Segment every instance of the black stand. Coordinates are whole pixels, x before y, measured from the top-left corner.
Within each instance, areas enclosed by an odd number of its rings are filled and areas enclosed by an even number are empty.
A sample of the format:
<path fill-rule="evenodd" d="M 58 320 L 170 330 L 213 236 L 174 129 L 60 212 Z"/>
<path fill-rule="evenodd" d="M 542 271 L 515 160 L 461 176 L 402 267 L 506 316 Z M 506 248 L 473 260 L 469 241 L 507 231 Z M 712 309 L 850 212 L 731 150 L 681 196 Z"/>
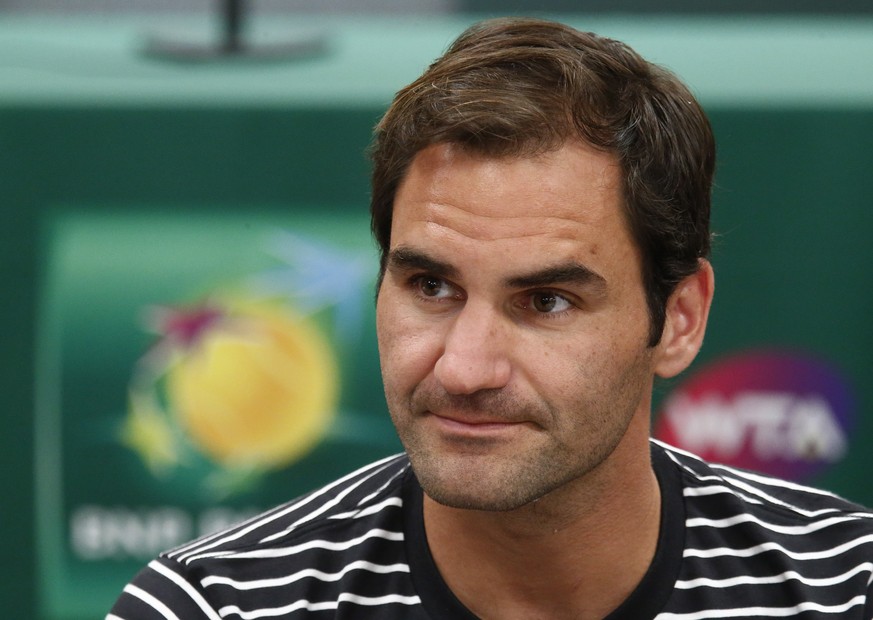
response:
<path fill-rule="evenodd" d="M 146 55 L 166 60 L 185 62 L 202 62 L 219 60 L 255 60 L 259 61 L 280 60 L 287 60 L 318 55 L 325 52 L 327 48 L 324 36 L 319 34 L 299 36 L 285 40 L 256 42 L 246 41 L 243 35 L 245 16 L 244 0 L 221 0 L 222 18 L 222 35 L 219 41 L 200 42 L 190 41 L 178 41 L 155 38 L 148 41 L 145 51 Z"/>

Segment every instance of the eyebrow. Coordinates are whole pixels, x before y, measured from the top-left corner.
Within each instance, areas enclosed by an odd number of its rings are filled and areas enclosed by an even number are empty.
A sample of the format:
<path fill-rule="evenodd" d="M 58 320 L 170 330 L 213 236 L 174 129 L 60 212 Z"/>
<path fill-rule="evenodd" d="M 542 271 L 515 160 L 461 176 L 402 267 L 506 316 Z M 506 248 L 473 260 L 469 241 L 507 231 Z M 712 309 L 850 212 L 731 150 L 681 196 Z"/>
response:
<path fill-rule="evenodd" d="M 570 262 L 549 267 L 527 274 L 511 277 L 506 280 L 506 285 L 512 288 L 536 288 L 547 287 L 562 284 L 573 284 L 579 286 L 590 287 L 599 291 L 606 290 L 606 279 L 588 267 L 575 261 Z"/>
<path fill-rule="evenodd" d="M 590 287 L 598 291 L 606 290 L 606 279 L 588 267 L 575 261 L 565 263 L 552 266 L 529 273 L 510 277 L 504 280 L 504 285 L 509 288 L 542 288 L 562 284 L 571 284 Z M 408 247 L 401 246 L 390 251 L 388 259 L 388 268 L 405 271 L 416 270 L 426 271 L 446 278 L 457 278 L 459 270 L 451 264 L 433 258 L 422 252 Z"/>
<path fill-rule="evenodd" d="M 458 270 L 453 266 L 447 263 L 435 259 L 417 250 L 407 247 L 400 246 L 390 251 L 387 263 L 389 269 L 406 271 L 417 270 L 425 271 L 450 278 L 456 278 L 458 275 Z"/>

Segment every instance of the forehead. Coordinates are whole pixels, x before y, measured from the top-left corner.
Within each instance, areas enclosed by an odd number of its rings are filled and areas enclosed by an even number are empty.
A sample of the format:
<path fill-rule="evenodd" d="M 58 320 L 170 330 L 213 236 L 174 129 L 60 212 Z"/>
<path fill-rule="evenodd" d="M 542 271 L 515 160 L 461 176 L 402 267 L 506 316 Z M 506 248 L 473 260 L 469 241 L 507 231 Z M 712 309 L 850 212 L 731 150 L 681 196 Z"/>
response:
<path fill-rule="evenodd" d="M 532 157 L 490 157 L 470 152 L 454 145 L 440 144 L 429 147 L 417 154 L 397 192 L 392 222 L 392 246 L 410 241 L 403 236 L 433 236 L 441 238 L 487 242 L 533 242 L 542 238 L 569 241 L 607 243 L 629 240 L 623 209 L 619 166 L 615 156 L 582 143 L 571 142 L 556 150 Z"/>

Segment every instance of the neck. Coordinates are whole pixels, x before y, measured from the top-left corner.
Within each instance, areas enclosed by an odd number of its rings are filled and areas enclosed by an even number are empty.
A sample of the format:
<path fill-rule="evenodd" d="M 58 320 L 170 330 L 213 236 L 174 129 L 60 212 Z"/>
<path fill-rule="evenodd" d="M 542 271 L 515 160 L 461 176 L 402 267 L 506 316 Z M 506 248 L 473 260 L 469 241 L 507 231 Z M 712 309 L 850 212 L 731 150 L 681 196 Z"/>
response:
<path fill-rule="evenodd" d="M 656 550 L 660 521 L 660 493 L 646 447 L 645 458 L 627 459 L 627 455 L 615 454 L 585 477 L 515 511 L 489 512 L 449 508 L 424 497 L 424 515 L 427 538 L 435 561 L 445 581 L 462 603 L 482 619 L 549 618 L 602 618 L 615 609 L 634 591 L 648 568 Z M 621 446 L 615 452 L 628 449 Z"/>

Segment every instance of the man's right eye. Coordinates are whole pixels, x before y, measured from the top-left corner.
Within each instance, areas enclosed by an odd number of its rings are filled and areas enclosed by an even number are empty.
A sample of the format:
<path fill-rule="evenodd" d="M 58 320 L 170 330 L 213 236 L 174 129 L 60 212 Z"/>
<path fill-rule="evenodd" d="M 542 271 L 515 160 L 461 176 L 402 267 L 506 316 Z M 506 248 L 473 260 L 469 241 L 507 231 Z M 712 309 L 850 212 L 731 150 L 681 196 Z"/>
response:
<path fill-rule="evenodd" d="M 413 283 L 415 290 L 423 297 L 434 299 L 441 299 L 455 297 L 455 291 L 447 282 L 440 278 L 433 276 L 425 276 L 414 277 Z"/>

